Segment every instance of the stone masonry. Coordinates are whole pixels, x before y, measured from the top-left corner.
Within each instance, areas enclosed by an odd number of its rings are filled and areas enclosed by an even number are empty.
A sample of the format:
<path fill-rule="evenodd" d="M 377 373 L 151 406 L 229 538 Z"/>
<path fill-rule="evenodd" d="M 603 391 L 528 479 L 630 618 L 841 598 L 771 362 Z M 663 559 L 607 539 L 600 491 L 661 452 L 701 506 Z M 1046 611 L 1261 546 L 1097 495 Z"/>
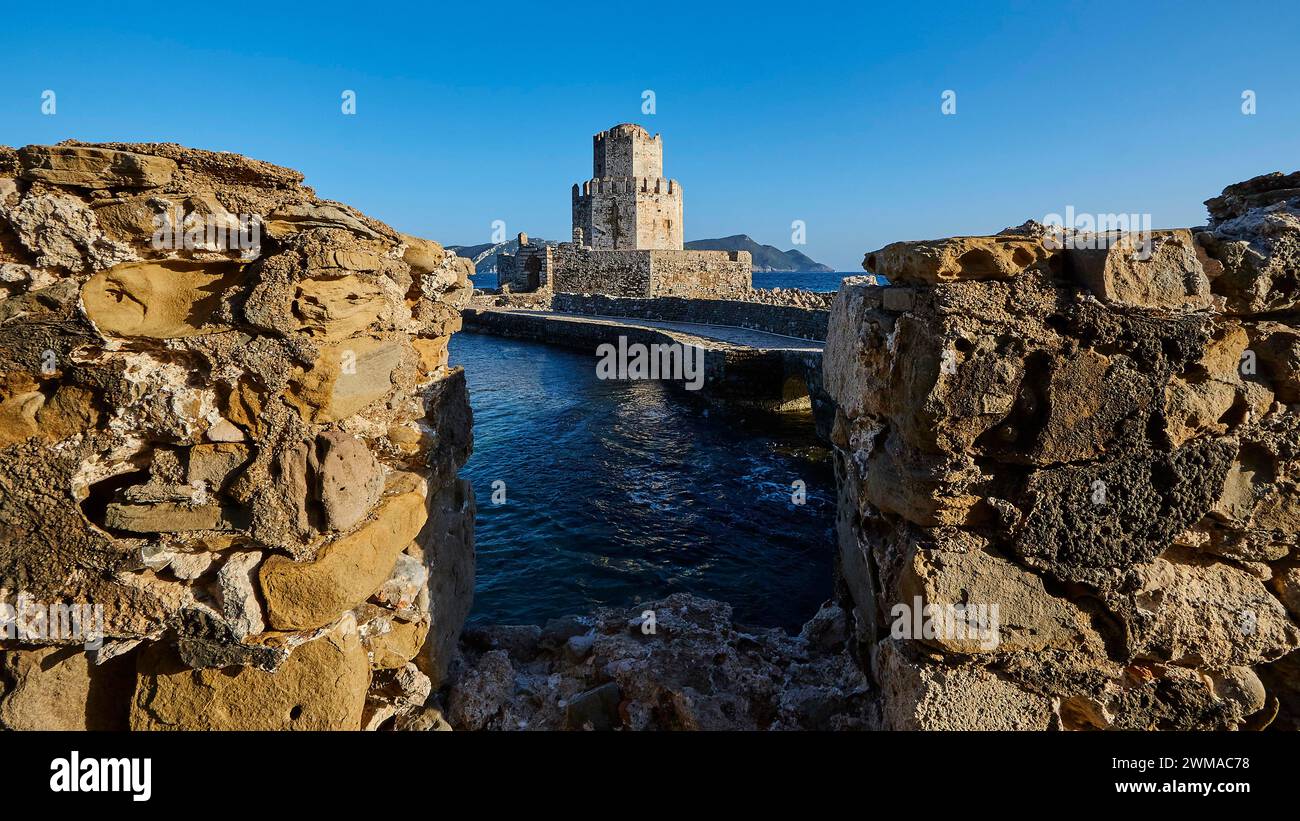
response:
<path fill-rule="evenodd" d="M 502 290 L 568 293 L 601 293 L 615 296 L 638 297 L 676 296 L 702 298 L 742 298 L 750 290 L 752 262 L 749 252 L 683 251 L 683 204 L 680 184 L 662 176 L 662 139 L 633 124 L 621 124 L 593 137 L 593 178 L 572 188 L 573 241 L 553 247 L 528 246 L 526 234 L 519 234 L 520 248 L 516 255 L 498 255 L 498 280 Z"/>
<path fill-rule="evenodd" d="M 428 695 L 442 685 L 473 593 L 473 495 L 457 474 L 471 448 L 471 418 L 462 371 L 447 366 L 447 342 L 471 293 L 468 262 L 339 204 L 319 199 L 295 171 L 242 157 L 163 144 L 65 144 L 0 150 L 0 615 L 0 726 L 17 729 L 354 729 L 399 726 L 420 716 Z"/>
<path fill-rule="evenodd" d="M 581 231 L 582 244 L 597 250 L 648 249 L 682 250 L 683 246 L 683 202 L 680 184 L 663 176 L 662 139 L 658 133 L 652 137 L 641 127 L 633 124 L 622 124 L 593 136 L 593 178 L 572 188 L 572 221 L 575 231 Z"/>
<path fill-rule="evenodd" d="M 825 386 L 838 407 L 833 437 L 840 492 L 839 573 L 862 664 L 879 688 L 882 727 L 932 729 L 1186 729 L 1296 727 L 1300 720 L 1300 244 L 1300 178 L 1271 174 L 1231 186 L 1209 202 L 1209 227 L 1155 232 L 1146 246 L 1133 236 L 1068 235 L 1052 243 L 1035 223 L 991 236 L 897 243 L 868 255 L 863 267 L 889 278 L 892 288 L 846 280 L 832 309 L 825 358 Z"/>

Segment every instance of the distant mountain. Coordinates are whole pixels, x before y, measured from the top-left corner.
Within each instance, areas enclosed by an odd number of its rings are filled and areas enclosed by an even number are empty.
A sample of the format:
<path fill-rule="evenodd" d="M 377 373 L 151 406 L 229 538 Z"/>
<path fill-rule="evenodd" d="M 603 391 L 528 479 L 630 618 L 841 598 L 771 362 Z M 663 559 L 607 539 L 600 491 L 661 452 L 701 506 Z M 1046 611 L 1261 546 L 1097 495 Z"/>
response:
<path fill-rule="evenodd" d="M 496 273 L 496 259 L 498 253 L 515 254 L 518 250 L 518 243 L 516 238 L 505 242 L 497 243 L 487 243 L 475 245 L 450 245 L 445 247 L 458 255 L 469 259 L 475 264 L 475 274 Z M 536 245 L 553 246 L 559 242 L 535 237 L 529 237 L 529 245 Z"/>
<path fill-rule="evenodd" d="M 753 270 L 757 272 L 818 272 L 834 272 L 833 268 L 816 262 L 804 254 L 794 249 L 783 251 L 773 246 L 759 244 L 748 236 L 741 234 L 721 238 L 696 240 L 685 243 L 685 248 L 692 250 L 750 251 L 753 261 Z"/>
<path fill-rule="evenodd" d="M 753 259 L 753 271 L 758 272 L 786 272 L 815 273 L 832 272 L 836 269 L 816 262 L 798 250 L 783 251 L 773 246 L 759 244 L 748 236 L 741 234 L 722 238 L 697 240 L 685 243 L 685 248 L 692 250 L 749 251 Z M 518 250 L 517 238 L 504 242 L 473 245 L 451 245 L 446 247 L 461 256 L 469 259 L 474 263 L 476 274 L 495 273 L 497 253 L 515 254 Z M 555 246 L 559 242 L 530 236 L 529 245 Z"/>

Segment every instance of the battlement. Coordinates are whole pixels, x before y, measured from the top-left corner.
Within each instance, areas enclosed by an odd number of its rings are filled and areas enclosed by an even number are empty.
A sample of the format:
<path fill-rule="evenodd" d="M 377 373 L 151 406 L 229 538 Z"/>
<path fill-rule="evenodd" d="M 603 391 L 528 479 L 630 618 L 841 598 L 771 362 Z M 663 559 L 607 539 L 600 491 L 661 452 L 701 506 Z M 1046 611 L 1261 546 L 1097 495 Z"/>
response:
<path fill-rule="evenodd" d="M 605 177 L 585 181 L 581 185 L 573 184 L 572 195 L 575 200 L 580 197 L 590 197 L 597 194 L 662 194 L 670 196 L 678 196 L 681 192 L 680 183 L 676 180 L 663 177 Z"/>
<path fill-rule="evenodd" d="M 652 136 L 641 126 L 629 123 L 619 125 L 593 136 L 593 178 L 598 179 L 608 177 L 662 177 L 662 140 L 659 134 Z"/>

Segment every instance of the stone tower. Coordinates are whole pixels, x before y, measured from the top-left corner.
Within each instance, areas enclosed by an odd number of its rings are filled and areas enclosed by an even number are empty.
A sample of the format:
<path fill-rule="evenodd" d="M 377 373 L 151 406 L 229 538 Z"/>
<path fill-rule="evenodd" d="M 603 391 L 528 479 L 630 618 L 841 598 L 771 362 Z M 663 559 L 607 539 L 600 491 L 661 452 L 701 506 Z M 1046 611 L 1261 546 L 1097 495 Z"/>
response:
<path fill-rule="evenodd" d="M 634 124 L 621 124 L 593 136 L 593 178 L 572 188 L 573 240 L 584 246 L 601 250 L 636 249 L 664 249 L 681 250 L 683 246 L 683 205 L 681 187 L 676 181 L 662 176 L 662 138 Z"/>

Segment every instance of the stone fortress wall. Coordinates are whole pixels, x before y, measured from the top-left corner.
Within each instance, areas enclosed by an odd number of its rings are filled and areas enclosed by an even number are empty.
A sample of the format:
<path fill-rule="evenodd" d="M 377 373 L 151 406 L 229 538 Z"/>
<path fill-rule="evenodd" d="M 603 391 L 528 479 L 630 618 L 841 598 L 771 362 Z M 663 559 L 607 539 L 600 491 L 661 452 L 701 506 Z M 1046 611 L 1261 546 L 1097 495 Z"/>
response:
<path fill-rule="evenodd" d="M 498 254 L 498 285 L 503 290 L 518 293 L 523 293 L 540 291 L 549 292 L 553 290 L 551 279 L 554 268 L 554 246 L 530 244 L 527 234 L 521 232 L 518 236 L 518 250 L 515 255 Z"/>
<path fill-rule="evenodd" d="M 550 301 L 549 307 L 552 311 L 596 316 L 623 317 L 748 328 L 807 340 L 825 340 L 830 311 L 791 306 L 774 305 L 738 300 L 711 300 L 679 297 L 643 298 L 610 297 L 600 294 L 556 293 Z"/>
<path fill-rule="evenodd" d="M 662 139 L 633 124 L 623 124 L 593 136 L 593 178 L 572 188 L 573 241 L 547 249 L 525 247 L 523 234 L 518 254 L 497 256 L 499 286 L 516 292 L 546 290 L 554 292 L 599 293 L 630 297 L 680 296 L 710 299 L 743 297 L 751 288 L 752 258 L 748 252 L 684 251 L 682 186 L 662 175 Z"/>
<path fill-rule="evenodd" d="M 683 249 L 683 201 L 681 187 L 676 181 L 663 177 L 662 140 L 660 135 L 652 136 L 635 124 L 622 124 L 593 136 L 593 178 L 572 189 L 572 225 L 582 231 L 584 245 L 601 250 L 642 249 Z"/>
<path fill-rule="evenodd" d="M 748 290 L 751 256 L 748 252 L 676 251 L 649 250 L 599 251 L 570 244 L 562 244 L 554 249 L 555 266 L 551 278 L 552 289 L 558 293 L 605 293 L 635 297 L 675 296 L 708 299 L 742 299 Z"/>
<path fill-rule="evenodd" d="M 881 727 L 916 729 L 1223 729 L 1300 726 L 1300 232 L 1299 174 L 1269 175 L 1231 186 L 1211 201 L 1208 228 L 1155 232 L 1146 259 L 1132 238 L 1069 235 L 1053 244 L 1032 223 L 994 236 L 897 243 L 868 255 L 863 267 L 889 278 L 891 288 L 846 280 L 832 309 L 824 361 L 824 385 L 838 408 L 832 435 L 840 497 L 838 530 L 841 602 L 852 615 L 857 656 L 878 690 Z"/>
<path fill-rule="evenodd" d="M 682 186 L 676 181 L 664 178 L 639 178 L 626 177 L 589 180 L 572 188 L 572 223 L 580 228 L 589 246 L 599 250 L 656 249 L 683 249 L 683 212 Z"/>
<path fill-rule="evenodd" d="M 651 136 L 640 126 L 628 123 L 619 125 L 593 136 L 593 180 L 607 178 L 661 178 L 663 174 L 663 144 L 661 135 Z"/>
<path fill-rule="evenodd" d="M 447 365 L 447 343 L 471 294 L 469 263 L 427 240 L 407 236 L 346 206 L 319 199 L 295 171 L 234 155 L 161 144 L 66 144 L 0 150 L 0 502 L 0 725 L 13 729 L 347 729 L 430 726 L 438 721 L 423 705 L 445 680 L 474 591 L 473 492 L 456 474 L 471 449 L 471 419 L 463 372 Z M 256 221 L 256 245 L 233 247 L 225 230 Z M 64 630 L 38 615 L 76 613 L 80 628 Z M 172 214 L 177 233 L 156 230 Z"/>
<path fill-rule="evenodd" d="M 847 280 L 831 306 L 823 384 L 834 400 L 832 440 L 839 491 L 837 593 L 796 636 L 733 624 L 728 606 L 683 595 L 529 627 L 483 628 L 458 641 L 473 589 L 473 493 L 456 475 L 472 445 L 464 374 L 446 364 L 446 344 L 470 295 L 468 262 L 313 193 L 296 172 L 241 157 L 162 144 L 68 144 L 0 150 L 0 464 L 0 606 L 0 664 L 0 724 L 7 728 L 268 729 L 441 728 L 492 728 L 1297 729 L 1300 716 L 1300 173 L 1253 178 L 1211 200 L 1208 227 L 1156 233 L 1149 258 L 1134 258 L 1133 246 L 1074 235 L 1056 248 L 1031 224 L 995 236 L 898 243 L 869 254 L 864 266 L 891 281 Z M 30 604 L 97 607 L 104 637 L 52 635 Z M 262 240 L 256 249 L 222 247 L 201 226 L 234 224 L 259 214 Z M 552 295 L 560 306 L 669 311 L 674 300 Z M 158 247 L 155 216 L 180 211 L 185 245 Z M 661 630 L 649 638 L 635 621 L 649 607 Z"/>

